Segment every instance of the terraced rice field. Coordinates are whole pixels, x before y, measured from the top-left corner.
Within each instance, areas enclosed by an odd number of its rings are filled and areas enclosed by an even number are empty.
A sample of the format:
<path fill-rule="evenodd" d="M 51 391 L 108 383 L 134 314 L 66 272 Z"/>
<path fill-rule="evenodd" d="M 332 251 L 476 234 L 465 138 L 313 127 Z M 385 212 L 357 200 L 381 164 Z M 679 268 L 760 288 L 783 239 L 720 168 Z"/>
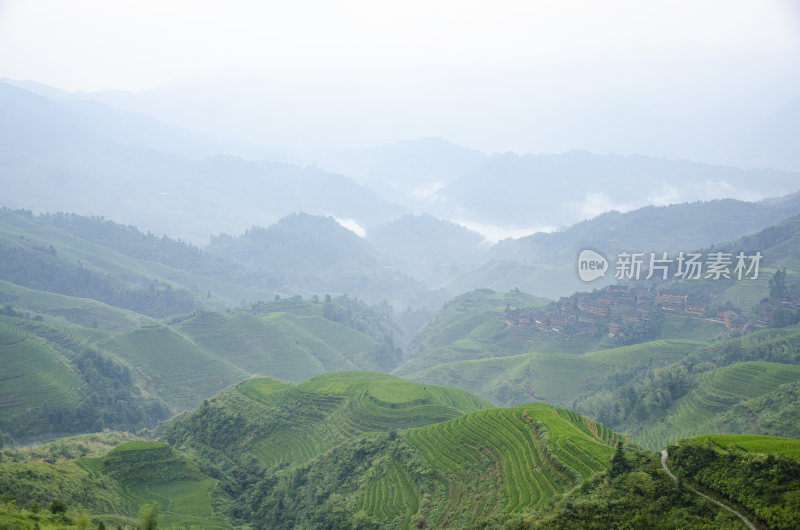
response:
<path fill-rule="evenodd" d="M 183 410 L 195 407 L 200 404 L 205 397 L 211 396 L 239 380 L 246 378 L 250 373 L 202 349 L 188 338 L 168 327 L 157 323 L 144 325 L 135 331 L 120 335 L 102 345 L 128 362 L 144 375 L 175 410 Z"/>
<path fill-rule="evenodd" d="M 507 328 L 502 316 L 507 304 L 516 307 L 529 306 L 542 307 L 547 301 L 522 293 L 496 293 L 486 289 L 480 289 L 460 296 L 450 301 L 436 317 L 433 321 L 427 324 L 409 348 L 408 354 L 413 358 L 398 373 L 407 374 L 440 363 L 491 356 L 495 354 L 495 345 L 502 337 Z M 514 349 L 510 351 L 505 348 L 500 348 L 504 354 L 519 353 L 533 349 Z"/>
<path fill-rule="evenodd" d="M 651 359 L 656 362 L 667 364 L 677 361 L 706 345 L 707 343 L 693 340 L 677 339 L 662 339 L 633 345 L 591 352 L 584 355 L 585 358 L 610 366 L 629 366 L 647 364 Z"/>
<path fill-rule="evenodd" d="M 608 371 L 620 366 L 630 367 L 648 365 L 661 365 L 675 362 L 706 344 L 702 342 L 685 340 L 658 340 L 641 344 L 591 352 L 583 355 L 534 353 L 446 363 L 415 373 L 411 377 L 416 380 L 439 384 L 455 385 L 481 396 L 498 399 L 502 404 L 510 404 L 494 394 L 502 385 L 510 385 L 518 391 L 513 397 L 518 401 L 542 400 L 552 404 L 567 406 L 579 395 L 593 390 L 594 379 Z"/>
<path fill-rule="evenodd" d="M 554 408 L 545 404 L 534 403 L 511 408 L 482 410 L 442 423 L 406 430 L 404 436 L 444 478 L 440 486 L 444 493 L 438 498 L 431 515 L 439 526 L 462 525 L 500 509 L 514 512 L 538 507 L 554 495 L 568 490 L 593 474 L 606 468 L 618 435 L 568 410 Z"/>
<path fill-rule="evenodd" d="M 40 314 L 63 318 L 62 324 L 72 323 L 87 327 L 95 325 L 99 328 L 110 331 L 128 331 L 134 329 L 149 318 L 130 311 L 114 307 L 92 299 L 74 297 L 27 288 L 5 281 L 0 281 L 0 297 L 9 300 L 14 300 L 14 306 L 20 308 Z"/>
<path fill-rule="evenodd" d="M 0 365 L 3 369 L 0 373 L 0 419 L 8 421 L 17 414 L 30 407 L 41 407 L 45 401 L 53 406 L 64 404 L 78 405 L 85 383 L 65 358 L 42 339 L 10 324 L 6 321 L 0 320 Z"/>
<path fill-rule="evenodd" d="M 388 521 L 401 518 L 400 527 L 408 527 L 411 517 L 419 511 L 420 498 L 415 485 L 405 469 L 393 460 L 379 476 L 370 478 L 365 487 L 362 508 L 367 514 L 381 520 Z"/>
<path fill-rule="evenodd" d="M 301 381 L 321 371 L 352 368 L 362 364 L 364 357 L 379 345 L 369 336 L 317 315 L 300 316 L 285 312 L 272 312 L 265 314 L 234 313 L 230 316 L 213 313 L 201 314 L 180 324 L 178 329 L 206 351 L 215 352 L 224 359 L 252 373 L 268 375 L 294 381 Z"/>
<path fill-rule="evenodd" d="M 347 371 L 321 374 L 297 385 L 269 378 L 254 378 L 241 383 L 234 388 L 236 394 L 249 400 L 248 416 L 267 417 L 277 409 L 288 408 L 291 412 L 289 418 L 277 428 L 271 427 L 267 435 L 250 442 L 246 451 L 260 459 L 267 466 L 283 465 L 292 468 L 307 462 L 341 442 L 388 431 L 449 420 L 475 410 L 491 407 L 491 403 L 457 389 L 409 382 L 389 375 L 364 371 Z M 244 406 L 239 402 L 233 402 L 234 396 L 223 393 L 217 400 L 230 401 L 225 408 L 241 411 Z"/>
<path fill-rule="evenodd" d="M 760 270 L 759 276 L 756 280 L 750 279 L 746 281 L 735 281 L 730 288 L 726 289 L 720 298 L 720 304 L 731 303 L 733 306 L 746 311 L 758 304 L 763 298 L 769 296 L 769 281 L 775 273 L 775 269 L 764 268 Z M 794 280 L 790 271 L 787 281 L 787 285 Z"/>
<path fill-rule="evenodd" d="M 721 324 L 698 318 L 676 315 L 666 315 L 660 335 L 661 339 L 692 339 L 700 341 L 712 342 L 729 336 L 729 331 Z"/>
<path fill-rule="evenodd" d="M 231 528 L 226 520 L 214 514 L 210 497 L 217 481 L 201 473 L 191 459 L 158 442 L 138 440 L 122 443 L 102 456 L 84 457 L 47 463 L 36 459 L 17 462 L 4 461 L 0 469 L 0 489 L 13 483 L 22 503 L 41 502 L 56 498 L 65 499 L 71 505 L 79 502 L 95 515 L 125 526 L 133 524 L 141 506 L 148 503 L 159 504 L 162 526 L 190 526 L 206 528 Z"/>
<path fill-rule="evenodd" d="M 211 504 L 210 495 L 217 481 L 211 478 L 194 481 L 173 481 L 165 483 L 142 483 L 132 486 L 126 491 L 128 499 L 138 508 L 147 503 L 155 503 L 159 504 L 160 524 L 166 527 L 177 526 L 211 528 L 230 528 L 230 524 L 222 518 L 215 516 Z"/>
<path fill-rule="evenodd" d="M 262 377 L 260 378 L 252 378 L 237 385 L 237 390 L 250 398 L 265 404 L 273 404 L 278 402 L 281 391 L 286 390 L 294 385 L 290 382 L 270 377 Z"/>
<path fill-rule="evenodd" d="M 216 482 L 213 478 L 204 477 L 185 455 L 178 453 L 163 443 L 146 441 L 131 441 L 118 445 L 105 456 L 86 466 L 95 476 L 112 477 L 121 485 L 120 491 L 125 513 L 135 515 L 144 503 L 158 503 L 163 525 L 197 525 L 207 528 L 225 528 L 230 527 L 225 520 L 214 516 L 209 495 Z"/>
<path fill-rule="evenodd" d="M 699 374 L 692 389 L 670 407 L 664 418 L 656 418 L 633 435 L 637 441 L 648 447 L 656 449 L 676 440 L 710 432 L 719 432 L 714 418 L 726 411 L 734 404 L 766 394 L 774 390 L 780 385 L 800 380 L 800 366 L 771 362 L 754 361 L 737 363 Z"/>

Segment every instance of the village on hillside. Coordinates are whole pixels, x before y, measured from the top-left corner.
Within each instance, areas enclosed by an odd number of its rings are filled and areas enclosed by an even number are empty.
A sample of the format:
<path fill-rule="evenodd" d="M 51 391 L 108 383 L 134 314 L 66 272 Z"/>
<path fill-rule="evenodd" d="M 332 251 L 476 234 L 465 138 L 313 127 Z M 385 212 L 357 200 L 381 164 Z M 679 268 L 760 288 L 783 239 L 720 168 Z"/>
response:
<path fill-rule="evenodd" d="M 643 287 L 618 284 L 604 287 L 591 292 L 577 293 L 550 303 L 544 309 L 532 308 L 506 308 L 505 319 L 510 327 L 530 327 L 546 333 L 560 333 L 569 336 L 597 336 L 607 333 L 609 338 L 618 339 L 655 332 L 656 321 L 664 315 L 672 314 L 701 319 L 721 325 L 736 336 L 768 327 L 774 309 L 796 309 L 800 304 L 800 293 L 792 293 L 782 301 L 762 300 L 755 309 L 755 318 L 750 318 L 741 311 L 732 307 L 712 308 L 710 295 L 693 293 L 673 287 Z"/>

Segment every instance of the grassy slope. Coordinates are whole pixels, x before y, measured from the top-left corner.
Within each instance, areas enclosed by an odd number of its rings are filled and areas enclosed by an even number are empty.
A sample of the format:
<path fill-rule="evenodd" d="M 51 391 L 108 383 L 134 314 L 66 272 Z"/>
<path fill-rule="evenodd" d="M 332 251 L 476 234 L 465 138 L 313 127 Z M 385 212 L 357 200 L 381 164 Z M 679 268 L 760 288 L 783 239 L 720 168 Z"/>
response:
<path fill-rule="evenodd" d="M 729 337 L 729 332 L 723 325 L 702 319 L 692 317 L 676 315 L 666 315 L 659 339 L 685 339 L 711 342 Z"/>
<path fill-rule="evenodd" d="M 783 385 L 800 381 L 800 366 L 771 362 L 752 361 L 736 363 L 698 374 L 695 378 L 692 389 L 669 408 L 664 417 L 653 418 L 628 433 L 639 442 L 651 448 L 660 447 L 667 443 L 704 433 L 718 433 L 724 417 L 729 410 L 738 403 L 772 393 Z"/>
<path fill-rule="evenodd" d="M 723 432 L 752 434 L 757 433 L 765 435 L 800 438 L 800 409 L 797 405 L 800 401 L 800 381 L 781 385 L 774 390 L 758 397 L 743 401 L 735 405 L 722 414 L 714 417 L 703 429 L 708 432 Z"/>
<path fill-rule="evenodd" d="M 506 355 L 532 350 L 524 330 L 509 329 L 502 317 L 507 304 L 513 307 L 543 307 L 549 301 L 520 292 L 496 293 L 487 289 L 479 289 L 454 298 L 443 307 L 433 320 L 423 327 L 409 346 L 405 356 L 409 359 L 394 372 L 400 375 L 406 375 L 437 364 L 454 361 L 490 357 L 501 352 Z"/>
<path fill-rule="evenodd" d="M 364 334 L 326 319 L 320 315 L 300 315 L 284 312 L 276 312 L 263 315 L 235 313 L 229 316 L 218 314 L 202 314 L 175 327 L 207 351 L 224 352 L 226 359 L 251 373 L 262 374 L 295 381 L 301 381 L 321 371 L 352 368 L 363 364 L 363 357 L 377 346 L 376 340 Z"/>
<path fill-rule="evenodd" d="M 562 334 L 546 333 L 530 327 L 509 327 L 502 316 L 507 304 L 513 307 L 541 307 L 546 301 L 520 293 L 496 293 L 486 290 L 477 290 L 451 300 L 416 336 L 408 349 L 406 361 L 393 372 L 403 377 L 416 378 L 427 370 L 440 365 L 462 361 L 503 357 L 535 352 L 543 354 L 580 354 L 600 349 L 614 348 L 614 342 L 602 335 L 596 337 L 586 336 L 567 337 Z M 727 330 L 721 325 L 697 319 L 667 314 L 659 339 L 710 341 L 727 336 Z"/>

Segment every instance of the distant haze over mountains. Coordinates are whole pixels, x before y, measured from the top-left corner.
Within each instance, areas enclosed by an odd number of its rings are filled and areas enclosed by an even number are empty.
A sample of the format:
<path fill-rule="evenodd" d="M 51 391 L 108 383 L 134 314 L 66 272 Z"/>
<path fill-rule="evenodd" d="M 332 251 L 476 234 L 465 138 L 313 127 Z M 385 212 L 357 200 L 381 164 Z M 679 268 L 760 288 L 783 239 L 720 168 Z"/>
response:
<path fill-rule="evenodd" d="M 726 198 L 753 201 L 797 191 L 800 174 L 770 169 L 743 169 L 641 156 L 598 155 L 580 150 L 551 155 L 485 154 L 435 137 L 353 149 L 316 149 L 305 151 L 259 146 L 248 142 L 188 131 L 144 114 L 121 110 L 99 102 L 138 101 L 138 95 L 72 94 L 37 83 L 0 83 L 0 182 L 3 186 L 2 206 L 40 211 L 64 211 L 105 216 L 150 231 L 204 244 L 213 233 L 241 234 L 252 225 L 265 226 L 297 211 L 332 216 L 362 236 L 408 213 L 427 213 L 442 219 L 449 219 L 478 232 L 491 241 L 565 227 L 611 210 L 626 211 L 647 206 Z"/>

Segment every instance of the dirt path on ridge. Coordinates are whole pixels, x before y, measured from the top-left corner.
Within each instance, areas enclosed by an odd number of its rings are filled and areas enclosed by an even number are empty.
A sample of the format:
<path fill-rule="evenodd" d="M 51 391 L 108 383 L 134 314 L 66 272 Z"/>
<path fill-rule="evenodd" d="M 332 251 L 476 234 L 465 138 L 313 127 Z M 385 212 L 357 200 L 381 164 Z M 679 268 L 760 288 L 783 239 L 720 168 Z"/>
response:
<path fill-rule="evenodd" d="M 723 503 L 707 495 L 700 492 L 688 484 L 684 483 L 687 488 L 694 493 L 712 502 L 736 515 L 752 530 L 758 530 L 758 528 L 747 518 L 744 515 Z M 662 466 L 665 471 L 673 480 L 677 481 L 678 479 L 667 467 L 668 451 L 665 449 L 661 449 L 661 460 Z"/>

